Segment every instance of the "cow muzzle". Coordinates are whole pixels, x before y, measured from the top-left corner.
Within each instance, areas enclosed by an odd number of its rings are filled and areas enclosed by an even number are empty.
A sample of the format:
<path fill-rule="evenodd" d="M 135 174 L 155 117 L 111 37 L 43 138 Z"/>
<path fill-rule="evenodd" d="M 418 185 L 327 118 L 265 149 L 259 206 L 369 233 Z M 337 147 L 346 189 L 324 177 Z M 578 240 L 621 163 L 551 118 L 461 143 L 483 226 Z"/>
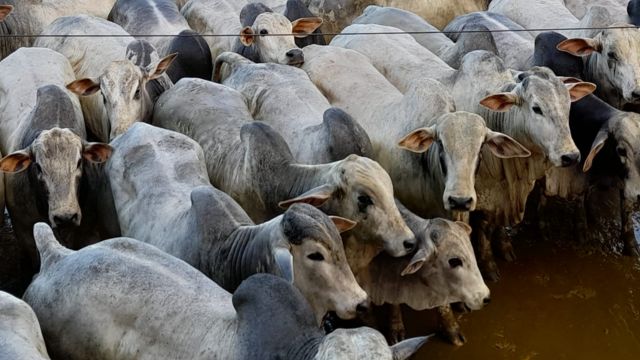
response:
<path fill-rule="evenodd" d="M 53 228 L 63 227 L 68 226 L 79 226 L 81 222 L 81 213 L 78 211 L 62 211 L 58 212 L 52 212 L 50 219 Z"/>
<path fill-rule="evenodd" d="M 291 66 L 302 66 L 304 63 L 304 54 L 301 49 L 290 49 L 286 54 L 287 64 Z"/>

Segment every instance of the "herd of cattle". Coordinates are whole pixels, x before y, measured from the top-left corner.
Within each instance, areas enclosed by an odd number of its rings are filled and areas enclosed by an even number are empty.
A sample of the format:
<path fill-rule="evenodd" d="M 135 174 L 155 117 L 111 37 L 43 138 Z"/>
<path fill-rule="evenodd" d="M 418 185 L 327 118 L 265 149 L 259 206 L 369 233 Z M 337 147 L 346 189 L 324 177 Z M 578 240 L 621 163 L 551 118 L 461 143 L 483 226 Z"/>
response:
<path fill-rule="evenodd" d="M 639 255 L 631 218 L 640 201 L 640 93 L 640 31 L 640 1 L 614 0 L 115 0 L 4 0 L 0 8 L 0 134 L 2 199 L 20 247 L 1 259 L 11 258 L 21 266 L 3 267 L 0 288 L 24 299 L 0 291 L 0 359 L 102 359 L 407 359 L 425 343 L 428 337 L 405 339 L 400 305 L 419 310 L 437 308 L 445 335 L 456 345 L 465 342 L 450 304 L 476 311 L 491 301 L 486 282 L 500 279 L 494 255 L 515 260 L 507 229 L 521 223 L 536 183 L 542 190 L 533 214 L 543 230 L 549 231 L 543 209 L 552 197 L 572 202 L 576 237 L 616 237 L 624 254 Z M 370 305 L 390 305 L 387 339 L 371 327 L 342 328 L 345 319 L 372 325 Z"/>

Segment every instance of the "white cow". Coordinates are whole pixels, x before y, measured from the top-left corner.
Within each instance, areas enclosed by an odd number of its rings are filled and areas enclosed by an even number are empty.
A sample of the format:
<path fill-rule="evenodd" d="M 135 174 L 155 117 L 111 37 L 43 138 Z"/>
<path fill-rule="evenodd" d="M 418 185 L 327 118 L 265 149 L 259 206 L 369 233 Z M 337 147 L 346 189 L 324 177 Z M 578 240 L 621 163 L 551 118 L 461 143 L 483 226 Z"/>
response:
<path fill-rule="evenodd" d="M 118 25 L 97 17 L 85 16 L 70 16 L 57 19 L 42 32 L 42 36 L 36 39 L 35 46 L 46 47 L 60 52 L 69 59 L 78 80 L 68 84 L 69 89 L 82 96 L 81 101 L 87 128 L 92 135 L 103 141 L 107 141 L 125 131 L 134 122 L 148 120 L 154 107 L 146 86 L 147 82 L 162 77 L 175 57 L 175 53 L 153 61 L 147 66 L 141 67 L 126 59 L 128 45 L 135 40 Z M 85 35 L 118 35 L 114 36 L 101 37 L 99 42 L 94 38 Z M 149 60 L 158 55 L 152 53 L 146 56 Z M 68 38 L 64 35 L 75 35 Z"/>
<path fill-rule="evenodd" d="M 221 35 L 238 34 L 240 38 L 240 44 L 235 36 L 206 36 L 205 38 L 210 47 L 213 60 L 224 51 L 239 51 L 243 46 L 251 48 L 253 53 L 259 57 L 259 62 L 274 62 L 282 64 L 296 64 L 300 62 L 299 58 L 292 59 L 288 54 L 297 48 L 294 41 L 294 36 L 278 36 L 260 37 L 261 34 L 287 34 L 296 33 L 298 37 L 303 37 L 313 32 L 323 22 L 317 18 L 303 18 L 291 22 L 282 14 L 275 12 L 270 12 L 259 14 L 251 24 L 242 24 L 240 19 L 241 11 L 248 2 L 232 0 L 191 0 L 182 7 L 181 12 L 185 17 L 191 27 L 200 34 L 216 34 Z"/>
<path fill-rule="evenodd" d="M 331 359 L 360 360 L 373 358 L 383 360 L 404 360 L 411 356 L 427 339 L 415 338 L 390 347 L 380 333 L 370 328 L 339 330 L 327 336 L 317 327 L 312 310 L 301 294 L 285 280 L 269 275 L 256 275 L 243 282 L 233 296 L 191 266 L 151 246 L 129 238 L 111 239 L 75 252 L 62 247 L 46 224 L 39 224 L 33 229 L 43 261 L 43 268 L 25 294 L 25 300 L 32 306 L 40 321 L 52 355 L 57 358 L 72 359 L 118 360 L 185 359 L 272 359 L 327 360 Z"/>
<path fill-rule="evenodd" d="M 303 68 L 312 80 L 334 105 L 345 109 L 364 127 L 371 139 L 373 147 L 373 157 L 390 173 L 398 199 L 410 209 L 424 216 L 447 215 L 448 210 L 466 212 L 474 209 L 476 205 L 474 179 L 481 147 L 486 143 L 489 151 L 500 157 L 529 156 L 529 152 L 512 139 L 497 132 L 488 131 L 481 117 L 467 112 L 454 112 L 455 107 L 449 91 L 437 81 L 426 79 L 404 89 L 404 95 L 383 77 L 364 55 L 352 50 L 335 47 L 308 46 L 304 50 L 308 56 Z M 356 94 L 367 94 L 360 97 Z"/>
<path fill-rule="evenodd" d="M 41 360 L 48 360 L 49 358 L 40 327 L 38 320 L 32 309 L 23 301 L 9 294 L 0 291 L 0 359 L 18 359 Z"/>
<path fill-rule="evenodd" d="M 13 6 L 13 12 L 11 16 L 7 18 L 0 28 L 0 35 L 38 35 L 51 23 L 59 17 L 83 14 L 97 16 L 106 19 L 108 14 L 116 0 L 103 0 L 99 1 L 91 0 L 58 0 L 54 1 L 32 0 L 2 0 L 4 10 L 1 12 L 6 15 L 7 6 Z M 35 37 L 9 37 L 0 39 L 0 59 L 4 58 L 14 51 L 21 47 L 25 47 L 32 46 Z"/>

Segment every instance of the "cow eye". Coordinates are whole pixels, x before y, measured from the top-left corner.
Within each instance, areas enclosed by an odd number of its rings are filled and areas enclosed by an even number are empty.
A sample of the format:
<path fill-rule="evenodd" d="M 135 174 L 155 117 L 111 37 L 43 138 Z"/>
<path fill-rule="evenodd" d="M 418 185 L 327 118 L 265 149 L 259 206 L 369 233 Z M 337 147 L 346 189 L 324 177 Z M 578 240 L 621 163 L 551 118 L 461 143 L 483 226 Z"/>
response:
<path fill-rule="evenodd" d="M 543 113 L 540 107 L 538 106 L 533 106 L 532 109 L 533 112 L 539 115 L 543 115 Z"/>
<path fill-rule="evenodd" d="M 616 61 L 618 60 L 617 55 L 615 52 L 608 52 L 607 57 L 611 60 Z"/>
<path fill-rule="evenodd" d="M 79 169 L 81 167 L 82 163 L 82 158 L 80 158 L 77 163 L 77 168 Z"/>
<path fill-rule="evenodd" d="M 262 35 L 266 35 L 270 32 L 267 31 L 269 30 L 264 29 L 260 30 L 260 34 Z"/>
<path fill-rule="evenodd" d="M 141 95 L 140 88 L 139 86 L 134 95 L 134 99 L 136 100 L 139 100 Z"/>
<path fill-rule="evenodd" d="M 103 104 L 106 105 L 107 104 L 107 100 L 105 96 L 103 94 L 102 98 Z"/>
<path fill-rule="evenodd" d="M 448 260 L 448 262 L 451 268 L 456 268 L 462 266 L 463 264 L 462 260 L 459 258 L 452 258 Z"/>
<path fill-rule="evenodd" d="M 315 252 L 313 253 L 308 255 L 307 258 L 314 261 L 324 261 L 325 258 L 324 257 L 321 253 L 317 252 Z"/>
<path fill-rule="evenodd" d="M 370 196 L 366 195 L 360 195 L 358 198 L 358 204 L 359 210 L 360 212 L 364 212 L 368 206 L 374 205 L 373 204 L 373 202 Z"/>
<path fill-rule="evenodd" d="M 623 147 L 618 147 L 617 150 L 618 155 L 621 157 L 627 157 L 627 152 L 625 148 Z"/>
<path fill-rule="evenodd" d="M 41 164 L 35 163 L 35 167 L 38 174 L 41 174 L 42 173 L 42 169 L 40 165 Z"/>

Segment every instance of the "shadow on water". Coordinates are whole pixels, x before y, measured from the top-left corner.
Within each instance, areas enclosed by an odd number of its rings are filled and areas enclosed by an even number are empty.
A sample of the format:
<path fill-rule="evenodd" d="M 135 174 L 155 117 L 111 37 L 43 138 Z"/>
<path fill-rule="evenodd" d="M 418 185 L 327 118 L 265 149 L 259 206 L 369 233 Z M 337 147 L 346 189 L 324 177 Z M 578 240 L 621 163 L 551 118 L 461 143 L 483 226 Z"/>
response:
<path fill-rule="evenodd" d="M 502 276 L 500 282 L 489 285 L 492 292 L 492 303 L 484 310 L 461 316 L 461 325 L 468 342 L 464 346 L 457 348 L 438 339 L 425 346 L 414 359 L 555 359 L 630 359 L 640 359 L 640 260 L 631 258 L 607 254 L 600 251 L 560 242 L 546 242 L 539 239 L 529 231 L 524 231 L 513 240 L 519 258 L 514 263 L 499 263 Z M 405 315 L 408 336 L 419 335 L 424 332 L 424 322 L 432 322 L 430 314 L 409 312 Z"/>

